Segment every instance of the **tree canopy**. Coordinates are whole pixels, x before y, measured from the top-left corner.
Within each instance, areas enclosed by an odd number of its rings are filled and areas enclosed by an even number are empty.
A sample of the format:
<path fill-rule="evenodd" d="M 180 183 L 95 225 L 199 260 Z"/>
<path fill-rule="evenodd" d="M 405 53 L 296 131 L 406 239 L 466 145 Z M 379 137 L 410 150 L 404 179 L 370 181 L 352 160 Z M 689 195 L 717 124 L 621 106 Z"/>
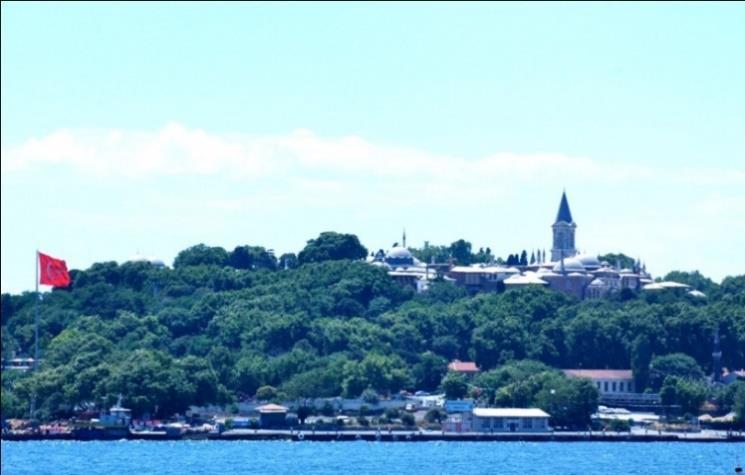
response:
<path fill-rule="evenodd" d="M 367 254 L 367 249 L 361 245 L 358 239 L 355 235 L 332 232 L 323 232 L 315 239 L 309 240 L 304 248 L 298 255 L 298 262 L 302 264 L 332 260 L 352 259 L 353 260 L 366 258 Z"/>
<path fill-rule="evenodd" d="M 454 359 L 476 361 L 483 373 L 465 384 L 467 396 L 473 391 L 492 404 L 537 405 L 556 412 L 557 421 L 579 420 L 596 399 L 589 387 L 565 379 L 556 368 L 632 368 L 644 377 L 638 388 L 666 389 L 666 399 L 694 408 L 703 376 L 712 372 L 711 339 L 715 328 L 720 332 L 723 367 L 745 368 L 745 276 L 727 277 L 720 286 L 699 278 L 711 295 L 704 302 L 683 298 L 665 300 L 633 294 L 630 298 L 578 301 L 562 293 L 542 288 L 527 288 L 472 295 L 448 282 L 436 282 L 422 295 L 393 281 L 382 268 L 359 261 L 367 252 L 352 235 L 324 233 L 305 247 L 296 262 L 277 265 L 272 253 L 260 246 L 239 246 L 231 252 L 201 244 L 180 252 L 172 269 L 143 262 L 99 262 L 84 270 L 71 270 L 72 286 L 47 293 L 40 305 L 41 370 L 27 373 L 2 372 L 2 412 L 9 417 L 27 415 L 32 394 L 36 394 L 40 417 L 68 416 L 81 408 L 110 406 L 120 393 L 136 414 L 169 415 L 199 404 L 223 404 L 256 396 L 260 388 L 273 387 L 277 398 L 360 396 L 368 389 L 383 397 L 405 390 L 446 390 L 453 396 L 464 395 L 460 377 L 447 374 L 447 363 Z M 2 357 L 32 355 L 34 337 L 34 293 L 2 294 Z M 742 407 L 742 397 L 731 394 L 731 406 Z"/>

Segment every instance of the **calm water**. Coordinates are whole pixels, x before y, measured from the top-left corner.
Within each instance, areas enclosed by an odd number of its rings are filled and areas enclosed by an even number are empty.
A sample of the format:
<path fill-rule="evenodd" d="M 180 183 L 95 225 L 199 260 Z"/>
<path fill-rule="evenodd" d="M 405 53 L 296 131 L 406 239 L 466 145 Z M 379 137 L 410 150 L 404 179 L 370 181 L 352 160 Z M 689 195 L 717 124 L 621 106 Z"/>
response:
<path fill-rule="evenodd" d="M 581 474 L 649 474 L 682 475 L 733 474 L 737 457 L 745 464 L 745 444 L 641 443 L 532 443 L 510 442 L 457 443 L 429 442 L 425 443 L 319 442 L 240 442 L 200 441 L 154 442 L 121 441 L 117 442 L 2 442 L 2 475 L 29 474 L 122 474 L 126 475 L 149 474 L 281 474 L 292 473 L 315 474 L 405 474 L 409 475 L 440 474 L 543 474 L 558 475 Z"/>

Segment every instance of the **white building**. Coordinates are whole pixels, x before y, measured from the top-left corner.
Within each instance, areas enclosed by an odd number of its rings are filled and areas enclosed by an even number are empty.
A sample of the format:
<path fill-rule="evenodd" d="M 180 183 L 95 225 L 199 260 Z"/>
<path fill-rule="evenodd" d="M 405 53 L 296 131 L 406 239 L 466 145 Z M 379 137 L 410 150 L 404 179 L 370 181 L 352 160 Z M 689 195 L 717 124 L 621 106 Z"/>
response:
<path fill-rule="evenodd" d="M 472 415 L 473 419 L 472 426 L 472 430 L 476 432 L 545 432 L 550 430 L 548 423 L 550 416 L 542 410 L 537 408 L 474 408 Z"/>
<path fill-rule="evenodd" d="M 636 391 L 633 375 L 631 370 L 613 370 L 581 369 L 566 369 L 562 371 L 568 377 L 589 379 L 597 388 L 601 396 L 612 394 L 635 393 Z"/>
<path fill-rule="evenodd" d="M 469 413 L 454 414 L 449 417 L 444 426 L 444 431 L 455 432 L 484 432 L 489 433 L 508 432 L 546 432 L 551 430 L 548 423 L 550 415 L 538 408 L 475 408 Z"/>
<path fill-rule="evenodd" d="M 371 264 L 385 268 L 392 279 L 404 285 L 409 285 L 416 289 L 417 292 L 422 292 L 428 289 L 431 282 L 439 278 L 443 278 L 446 280 L 452 280 L 450 277 L 438 275 L 438 266 L 424 263 L 415 258 L 406 246 L 405 232 L 403 238 L 403 246 L 395 246 L 386 252 L 379 251 L 377 254 L 371 256 L 368 260 Z"/>

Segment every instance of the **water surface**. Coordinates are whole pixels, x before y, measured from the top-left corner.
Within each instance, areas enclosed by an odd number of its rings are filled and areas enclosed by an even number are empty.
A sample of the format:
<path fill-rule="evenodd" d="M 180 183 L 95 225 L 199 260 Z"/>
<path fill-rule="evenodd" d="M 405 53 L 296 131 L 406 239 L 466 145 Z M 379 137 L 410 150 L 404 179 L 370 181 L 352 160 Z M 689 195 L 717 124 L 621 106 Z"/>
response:
<path fill-rule="evenodd" d="M 715 475 L 733 474 L 737 456 L 745 463 L 745 443 L 634 443 L 574 442 L 570 443 L 486 442 L 432 442 L 410 443 L 252 441 L 189 441 L 167 442 L 136 441 L 99 442 L 48 441 L 34 442 L 8 442 L 2 441 L 2 475 L 48 474 L 132 475 L 145 474 L 186 475 L 199 474 L 240 475 L 249 474 L 281 474 L 294 473 L 326 475 L 401 474 L 413 475 L 448 474 L 540 474 L 561 475 L 584 474 Z"/>

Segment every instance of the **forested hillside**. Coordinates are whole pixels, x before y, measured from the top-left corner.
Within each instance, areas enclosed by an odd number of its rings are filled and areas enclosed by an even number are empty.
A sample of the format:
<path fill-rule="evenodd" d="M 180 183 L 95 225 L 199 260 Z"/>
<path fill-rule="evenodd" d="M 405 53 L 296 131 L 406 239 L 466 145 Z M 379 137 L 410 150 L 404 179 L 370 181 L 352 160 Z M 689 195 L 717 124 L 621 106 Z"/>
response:
<path fill-rule="evenodd" d="M 439 387 L 450 359 L 475 360 L 485 372 L 479 382 L 494 403 L 495 390 L 544 368 L 536 363 L 514 364 L 515 360 L 532 359 L 554 368 L 633 368 L 642 387 L 659 385 L 648 371 L 653 358 L 674 353 L 689 355 L 705 374 L 711 372 L 712 333 L 719 328 L 724 367 L 745 368 L 745 276 L 729 277 L 719 285 L 697 274 L 678 273 L 674 276 L 708 293 L 708 300 L 665 294 L 625 295 L 626 299 L 578 301 L 557 292 L 536 287 L 468 297 L 461 289 L 443 281 L 422 295 L 393 282 L 383 269 L 356 260 L 333 260 L 340 255 L 307 252 L 274 260 L 260 247 L 246 247 L 238 253 L 199 245 L 181 253 L 172 268 L 155 266 L 148 262 L 99 263 L 84 271 L 72 271 L 73 286 L 47 293 L 40 304 L 42 365 L 37 373 L 2 372 L 2 405 L 5 416 L 27 414 L 32 393 L 36 392 L 41 417 L 70 415 L 76 407 L 110 405 L 120 393 L 135 412 L 169 415 L 194 404 L 227 403 L 254 395 L 261 386 L 272 386 L 289 398 L 309 396 L 359 396 L 367 387 L 385 395 L 402 390 L 433 390 Z M 5 358 L 13 352 L 33 357 L 34 325 L 34 293 L 2 296 L 2 343 Z M 512 362 L 507 368 L 523 368 L 518 379 L 505 370 L 488 371 Z M 360 257 L 352 242 L 349 257 Z"/>

